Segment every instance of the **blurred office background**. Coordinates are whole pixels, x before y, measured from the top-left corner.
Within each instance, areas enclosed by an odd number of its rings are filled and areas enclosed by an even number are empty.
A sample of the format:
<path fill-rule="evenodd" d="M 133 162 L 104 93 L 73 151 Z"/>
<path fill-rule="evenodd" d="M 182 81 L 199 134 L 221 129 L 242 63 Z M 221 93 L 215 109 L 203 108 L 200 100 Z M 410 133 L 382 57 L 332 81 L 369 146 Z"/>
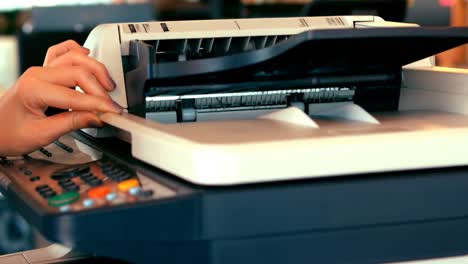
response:
<path fill-rule="evenodd" d="M 153 20 L 178 20 L 234 18 L 298 16 L 364 14 L 378 15 L 388 20 L 411 22 L 431 26 L 466 25 L 466 0 L 460 0 L 263 0 L 135 0 L 131 1 L 117 0 L 21 0 L 9 1 L 1 0 L 0 5 L 0 90 L 10 87 L 22 72 L 30 66 L 41 65 L 47 47 L 67 39 L 74 39 L 80 43 L 84 42 L 89 32 L 96 24 L 114 22 L 133 22 Z M 0 198 L 0 254 L 29 249 L 38 246 L 41 240 L 27 224 Z M 464 67 L 467 55 L 463 48 L 438 56 L 438 64 Z"/>

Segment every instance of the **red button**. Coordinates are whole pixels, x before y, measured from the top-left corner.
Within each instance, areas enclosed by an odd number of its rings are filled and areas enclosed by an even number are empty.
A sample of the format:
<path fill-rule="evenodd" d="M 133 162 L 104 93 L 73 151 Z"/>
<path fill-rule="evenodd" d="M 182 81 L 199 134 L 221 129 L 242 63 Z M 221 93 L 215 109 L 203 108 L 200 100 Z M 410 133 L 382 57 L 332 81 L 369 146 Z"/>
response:
<path fill-rule="evenodd" d="M 110 188 L 104 186 L 100 187 L 94 188 L 88 191 L 88 196 L 91 198 L 98 199 L 105 198 L 107 194 L 111 192 Z"/>

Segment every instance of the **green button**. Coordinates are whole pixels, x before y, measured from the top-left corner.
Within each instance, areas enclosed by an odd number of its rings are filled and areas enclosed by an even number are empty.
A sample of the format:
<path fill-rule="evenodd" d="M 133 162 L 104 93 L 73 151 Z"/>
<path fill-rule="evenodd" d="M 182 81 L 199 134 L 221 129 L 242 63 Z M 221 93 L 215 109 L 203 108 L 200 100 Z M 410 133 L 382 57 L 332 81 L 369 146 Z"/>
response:
<path fill-rule="evenodd" d="M 63 194 L 52 197 L 48 199 L 48 203 L 50 206 L 57 207 L 70 204 L 75 202 L 79 200 L 80 196 L 81 195 L 77 192 L 68 192 Z"/>

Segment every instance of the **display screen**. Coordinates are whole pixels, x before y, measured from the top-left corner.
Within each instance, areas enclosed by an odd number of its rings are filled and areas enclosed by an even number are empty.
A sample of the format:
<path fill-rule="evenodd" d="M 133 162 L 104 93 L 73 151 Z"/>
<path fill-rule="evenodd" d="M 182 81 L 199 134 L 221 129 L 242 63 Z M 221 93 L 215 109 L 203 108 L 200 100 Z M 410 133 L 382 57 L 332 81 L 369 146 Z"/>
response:
<path fill-rule="evenodd" d="M 27 9 L 36 6 L 45 6 L 66 5 L 99 4 L 103 4 L 112 3 L 112 0 L 22 0 L 8 1 L 2 0 L 4 1 L 0 1 L 0 11 L 6 11 L 22 9 Z"/>

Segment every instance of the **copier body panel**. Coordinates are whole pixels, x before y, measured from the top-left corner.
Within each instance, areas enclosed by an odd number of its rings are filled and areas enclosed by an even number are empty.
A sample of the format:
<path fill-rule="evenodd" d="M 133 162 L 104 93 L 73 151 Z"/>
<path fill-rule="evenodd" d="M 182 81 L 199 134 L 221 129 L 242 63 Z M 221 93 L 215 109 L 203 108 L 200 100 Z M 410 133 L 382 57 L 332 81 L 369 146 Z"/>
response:
<path fill-rule="evenodd" d="M 435 67 L 431 55 L 468 42 L 468 30 L 464 28 L 437 29 L 384 21 L 374 16 L 340 17 L 131 23 L 102 25 L 95 29 L 86 43 L 93 57 L 104 63 L 118 87 L 110 96 L 126 110 L 122 115 L 106 113 L 98 115 L 107 125 L 103 128 L 78 131 L 23 157 L 0 157 L 0 189 L 26 219 L 48 239 L 84 252 L 140 263 L 168 262 L 225 263 L 375 263 L 467 254 L 468 207 L 464 201 L 468 191 L 468 110 L 467 71 Z"/>

